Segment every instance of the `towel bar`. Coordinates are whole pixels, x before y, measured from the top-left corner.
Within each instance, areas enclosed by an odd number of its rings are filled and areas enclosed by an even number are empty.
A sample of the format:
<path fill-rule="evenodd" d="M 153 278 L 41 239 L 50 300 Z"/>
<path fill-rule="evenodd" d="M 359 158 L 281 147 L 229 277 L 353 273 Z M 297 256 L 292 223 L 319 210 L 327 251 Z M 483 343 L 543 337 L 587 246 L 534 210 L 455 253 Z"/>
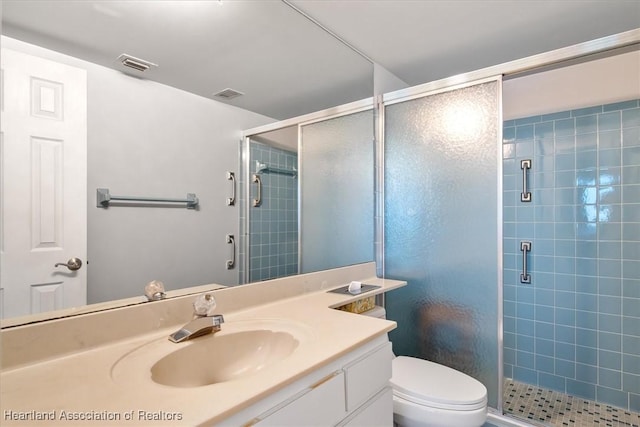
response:
<path fill-rule="evenodd" d="M 195 194 L 191 193 L 188 193 L 186 199 L 160 198 L 141 197 L 123 196 L 116 196 L 110 195 L 109 189 L 101 188 L 97 188 L 97 207 L 108 208 L 111 201 L 145 202 L 164 203 L 186 203 L 186 209 L 194 209 L 199 205 L 199 201 Z"/>

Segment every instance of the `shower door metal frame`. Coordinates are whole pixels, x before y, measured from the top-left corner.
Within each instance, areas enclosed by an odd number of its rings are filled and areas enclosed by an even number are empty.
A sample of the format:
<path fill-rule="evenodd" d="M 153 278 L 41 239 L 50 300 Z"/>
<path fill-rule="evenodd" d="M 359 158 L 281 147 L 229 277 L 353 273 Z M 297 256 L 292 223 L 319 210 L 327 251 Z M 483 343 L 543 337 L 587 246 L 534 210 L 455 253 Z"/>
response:
<path fill-rule="evenodd" d="M 636 50 L 640 49 L 640 28 L 621 33 L 550 51 L 488 67 L 452 76 L 384 94 L 383 99 L 384 103 L 388 104 L 402 98 L 406 101 L 422 93 L 440 90 L 444 88 L 484 79 L 497 75 L 502 75 L 504 80 L 561 67 L 590 61 L 601 57 L 614 55 L 618 49 L 625 49 Z"/>
<path fill-rule="evenodd" d="M 502 101 L 502 75 L 486 76 L 480 79 L 472 80 L 474 73 L 469 73 L 469 80 L 453 84 L 453 79 L 446 79 L 386 94 L 380 97 L 377 104 L 377 117 L 379 121 L 376 125 L 376 136 L 379 165 L 380 169 L 375 169 L 380 175 L 375 181 L 377 185 L 375 205 L 380 208 L 382 216 L 375 219 L 376 234 L 380 239 L 380 243 L 376 248 L 376 264 L 381 277 L 385 277 L 384 253 L 384 188 L 385 178 L 384 163 L 385 141 L 385 108 L 391 105 L 440 94 L 481 84 L 495 82 L 497 86 L 497 132 L 496 145 L 497 189 L 497 236 L 497 284 L 497 357 L 498 378 L 497 391 L 497 410 L 502 414 L 503 344 L 503 232 L 502 228 L 503 218 L 503 189 L 502 138 L 502 124 L 503 120 Z"/>
<path fill-rule="evenodd" d="M 344 107 L 346 108 L 336 107 L 339 111 L 333 111 L 325 110 L 327 115 L 320 117 L 316 117 L 298 124 L 298 153 L 302 151 L 302 127 L 329 120 L 371 110 L 372 118 L 372 126 L 375 126 L 375 106 L 373 98 L 369 98 L 361 103 L 347 104 Z M 298 185 L 298 271 L 299 275 L 302 262 L 303 251 L 301 241 L 303 237 L 302 228 L 302 218 L 301 216 L 303 195 L 301 189 L 304 178 L 302 176 L 302 160 L 298 154 L 298 163 L 299 178 Z M 372 138 L 372 147 L 374 150 L 373 154 L 375 159 L 375 131 L 372 130 L 371 136 Z M 374 205 L 375 203 L 375 175 L 374 178 L 374 188 L 370 189 L 374 192 Z M 373 252 L 373 261 L 375 261 L 375 252 Z M 374 240 L 375 238 L 375 228 L 374 230 Z M 375 227 L 375 218 L 374 220 L 374 229 Z"/>
<path fill-rule="evenodd" d="M 376 207 L 375 218 L 375 252 L 378 275 L 385 277 L 384 255 L 384 158 L 385 106 L 472 85 L 484 81 L 491 80 L 493 76 L 502 76 L 502 81 L 523 76 L 590 61 L 630 51 L 640 50 L 640 28 L 535 55 L 473 71 L 441 79 L 377 96 L 375 117 L 376 145 L 376 176 L 375 203 Z M 498 258 L 499 265 L 498 314 L 498 408 L 489 408 L 489 420 L 504 421 L 502 398 L 504 372 L 502 367 L 503 361 L 503 317 L 502 254 Z M 502 158 L 500 154 L 497 158 L 500 174 L 498 178 L 499 187 L 499 248 L 502 253 Z M 502 88 L 500 84 L 500 104 L 499 119 L 502 121 Z M 523 425 L 512 419 L 507 418 L 514 425 Z M 502 135 L 502 122 L 498 132 Z"/>
<path fill-rule="evenodd" d="M 243 185 L 241 196 L 245 201 L 244 208 L 245 212 L 242 245 L 244 259 L 242 265 L 244 280 L 242 284 L 250 283 L 249 278 L 250 238 L 250 213 L 251 207 L 249 202 L 251 185 L 250 178 L 251 174 L 250 155 L 250 139 L 260 134 L 290 127 L 297 126 L 297 144 L 299 153 L 301 146 L 301 126 L 307 125 L 364 111 L 372 110 L 373 121 L 372 126 L 375 122 L 375 112 L 374 97 L 361 100 L 292 118 L 253 128 L 243 131 L 240 141 L 241 145 L 240 150 L 242 166 Z M 298 218 L 298 274 L 300 274 L 301 248 L 300 242 L 301 236 L 301 218 L 300 214 L 301 198 L 302 167 L 300 158 L 298 155 Z"/>

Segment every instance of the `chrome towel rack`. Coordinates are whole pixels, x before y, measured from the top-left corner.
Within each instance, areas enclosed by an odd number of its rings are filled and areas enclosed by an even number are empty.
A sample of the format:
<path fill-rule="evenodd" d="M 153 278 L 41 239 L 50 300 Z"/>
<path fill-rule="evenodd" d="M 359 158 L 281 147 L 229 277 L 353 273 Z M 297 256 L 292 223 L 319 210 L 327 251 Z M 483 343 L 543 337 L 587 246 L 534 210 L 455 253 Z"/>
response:
<path fill-rule="evenodd" d="M 273 173 L 291 176 L 291 177 L 296 178 L 297 176 L 297 170 L 295 167 L 291 169 L 286 169 L 274 167 L 258 161 L 256 161 L 256 167 L 255 174 L 264 173 Z"/>
<path fill-rule="evenodd" d="M 109 189 L 101 188 L 97 188 L 97 207 L 102 208 L 108 208 L 111 201 L 143 202 L 164 203 L 186 203 L 186 209 L 195 209 L 200 202 L 194 193 L 188 193 L 186 199 L 162 198 L 139 197 L 131 196 L 120 196 L 110 195 Z"/>

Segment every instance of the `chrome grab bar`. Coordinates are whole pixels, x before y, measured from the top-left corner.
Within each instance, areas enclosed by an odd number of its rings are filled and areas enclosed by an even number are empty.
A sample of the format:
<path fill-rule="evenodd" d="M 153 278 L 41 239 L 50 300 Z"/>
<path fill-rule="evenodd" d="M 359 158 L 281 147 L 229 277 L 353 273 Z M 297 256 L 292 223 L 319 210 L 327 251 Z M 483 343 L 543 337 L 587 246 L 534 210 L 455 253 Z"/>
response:
<path fill-rule="evenodd" d="M 526 160 L 521 160 L 522 178 L 522 185 L 521 202 L 531 202 L 532 198 L 531 192 L 528 189 L 527 174 L 527 170 L 530 170 L 533 162 L 529 159 Z"/>
<path fill-rule="evenodd" d="M 522 283 L 531 284 L 531 276 L 528 272 L 527 257 L 527 253 L 531 251 L 532 247 L 532 242 L 526 241 L 520 241 L 520 249 L 522 252 L 522 272 L 520 275 L 520 282 Z"/>
<path fill-rule="evenodd" d="M 253 174 L 252 182 L 257 184 L 257 196 L 253 201 L 253 207 L 258 207 L 261 205 L 262 201 L 262 194 L 261 196 L 262 188 L 262 184 L 260 176 L 256 174 Z"/>
<path fill-rule="evenodd" d="M 227 174 L 227 180 L 233 181 L 232 182 L 232 196 L 226 199 L 226 204 L 229 206 L 233 206 L 235 205 L 236 197 L 236 187 L 235 174 L 232 172 L 228 171 Z"/>
<path fill-rule="evenodd" d="M 236 248 L 235 239 L 234 235 L 228 234 L 226 236 L 226 243 L 231 244 L 232 244 L 232 257 L 231 259 L 226 261 L 226 268 L 228 269 L 232 269 L 235 267 L 236 259 L 235 255 L 236 251 Z"/>

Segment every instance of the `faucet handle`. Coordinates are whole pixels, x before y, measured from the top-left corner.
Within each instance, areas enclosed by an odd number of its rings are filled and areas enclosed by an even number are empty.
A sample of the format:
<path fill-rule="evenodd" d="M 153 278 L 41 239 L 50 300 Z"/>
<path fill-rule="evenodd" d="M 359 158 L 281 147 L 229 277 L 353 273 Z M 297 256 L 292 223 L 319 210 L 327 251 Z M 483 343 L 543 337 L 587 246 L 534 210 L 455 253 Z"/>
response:
<path fill-rule="evenodd" d="M 166 297 L 164 285 L 162 281 L 153 280 L 146 285 L 144 289 L 145 294 L 149 301 L 155 301 L 163 299 Z"/>
<path fill-rule="evenodd" d="M 206 293 L 197 297 L 193 303 L 194 310 L 194 314 L 201 317 L 210 316 L 214 316 L 214 311 L 216 307 L 216 302 L 212 294 Z"/>

